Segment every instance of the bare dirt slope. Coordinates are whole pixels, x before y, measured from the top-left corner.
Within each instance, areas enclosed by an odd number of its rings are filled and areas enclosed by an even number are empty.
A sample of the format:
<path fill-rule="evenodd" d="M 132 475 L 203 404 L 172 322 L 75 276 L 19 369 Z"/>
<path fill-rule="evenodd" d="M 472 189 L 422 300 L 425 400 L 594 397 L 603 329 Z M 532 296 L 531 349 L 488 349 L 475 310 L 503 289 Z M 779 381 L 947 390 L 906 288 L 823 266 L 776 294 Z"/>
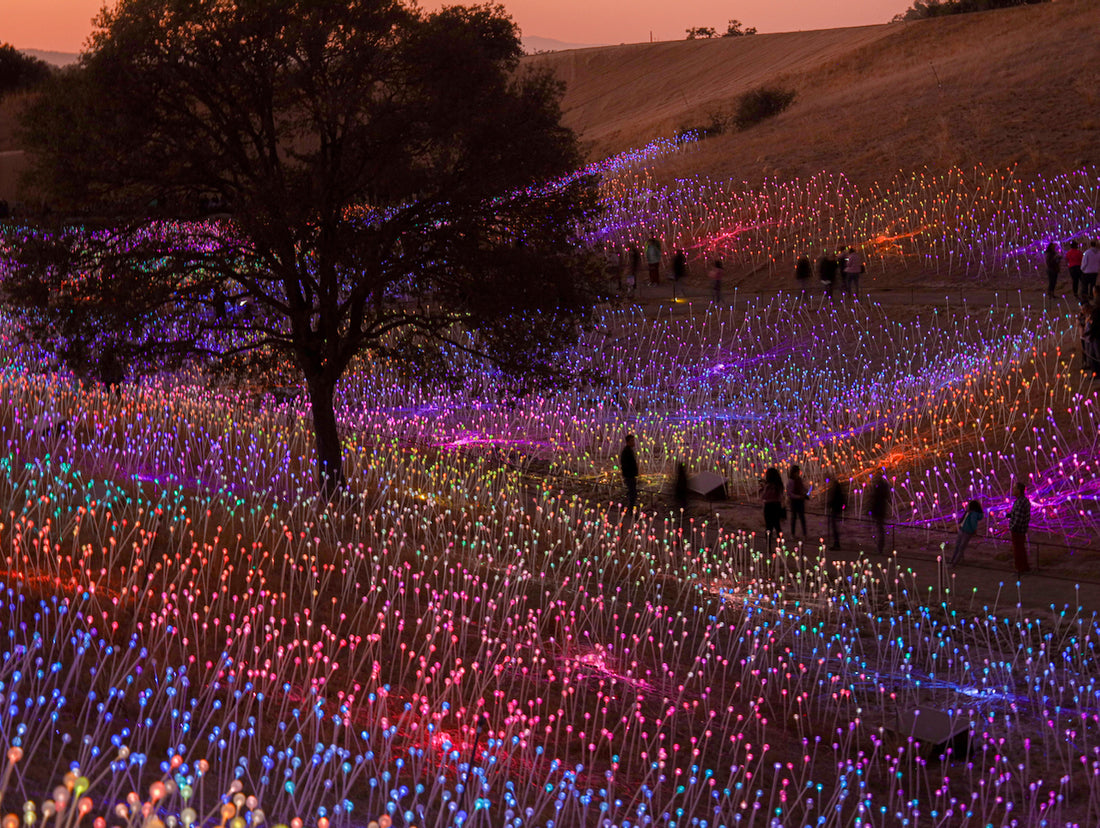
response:
<path fill-rule="evenodd" d="M 1057 0 L 1049 4 L 923 21 L 855 28 L 585 49 L 531 57 L 530 63 L 551 68 L 566 84 L 565 121 L 580 133 L 592 157 L 598 158 L 729 114 L 743 92 L 769 83 L 791 88 L 798 94 L 793 106 L 777 118 L 742 132 L 728 131 L 664 165 L 668 175 L 703 174 L 756 181 L 765 176 L 804 176 L 825 170 L 841 172 L 862 183 L 888 179 L 899 169 L 1019 165 L 1021 173 L 1053 173 L 1100 160 L 1100 49 L 1095 39 L 1100 26 L 1100 3 L 1095 0 Z"/>

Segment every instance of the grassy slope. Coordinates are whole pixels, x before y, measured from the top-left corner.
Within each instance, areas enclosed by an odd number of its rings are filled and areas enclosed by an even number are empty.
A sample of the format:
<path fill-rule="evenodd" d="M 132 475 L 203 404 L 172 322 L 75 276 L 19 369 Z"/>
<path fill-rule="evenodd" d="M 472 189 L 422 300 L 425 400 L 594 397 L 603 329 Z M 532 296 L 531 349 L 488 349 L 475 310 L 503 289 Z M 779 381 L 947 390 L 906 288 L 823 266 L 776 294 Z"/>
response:
<path fill-rule="evenodd" d="M 701 41 L 684 41 L 578 50 L 529 58 L 531 63 L 550 67 L 566 84 L 565 121 L 579 131 L 593 157 L 600 157 L 691 126 L 707 124 L 712 113 L 729 113 L 740 93 L 763 84 L 782 84 L 798 91 L 792 108 L 767 124 L 707 140 L 699 149 L 664 164 L 666 174 L 680 176 L 700 173 L 755 182 L 766 176 L 806 176 L 824 170 L 844 173 L 860 183 L 889 179 L 895 171 L 929 167 L 1019 164 L 1021 173 L 1058 172 L 1086 163 L 1100 163 L 1100 67 L 1088 42 L 1100 12 L 1100 3 L 1062 2 L 911 23 Z"/>

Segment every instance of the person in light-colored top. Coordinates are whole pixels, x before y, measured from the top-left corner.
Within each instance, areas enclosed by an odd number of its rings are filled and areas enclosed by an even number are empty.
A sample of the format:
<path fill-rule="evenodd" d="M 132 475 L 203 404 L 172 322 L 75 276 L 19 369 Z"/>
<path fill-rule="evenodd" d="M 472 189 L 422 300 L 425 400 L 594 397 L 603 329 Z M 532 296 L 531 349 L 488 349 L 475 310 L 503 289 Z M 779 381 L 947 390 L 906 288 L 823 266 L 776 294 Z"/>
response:
<path fill-rule="evenodd" d="M 1090 244 L 1089 248 L 1085 250 L 1082 256 L 1081 269 L 1082 273 L 1081 280 L 1082 284 L 1081 293 L 1081 298 L 1093 301 L 1093 291 L 1097 283 L 1098 274 L 1100 274 L 1100 244 L 1094 239 Z"/>
<path fill-rule="evenodd" d="M 864 270 L 864 265 L 861 253 L 855 249 L 849 246 L 846 260 L 845 269 L 847 286 L 847 290 L 857 299 L 859 298 L 859 286 L 860 276 Z"/>

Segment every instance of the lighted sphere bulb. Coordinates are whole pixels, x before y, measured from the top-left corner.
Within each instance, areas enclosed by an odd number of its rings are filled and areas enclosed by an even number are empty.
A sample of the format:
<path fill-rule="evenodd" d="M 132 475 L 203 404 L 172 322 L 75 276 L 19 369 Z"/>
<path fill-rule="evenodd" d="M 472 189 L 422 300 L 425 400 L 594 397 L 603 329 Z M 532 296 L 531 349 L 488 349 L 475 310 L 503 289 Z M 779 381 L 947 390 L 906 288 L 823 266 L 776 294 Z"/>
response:
<path fill-rule="evenodd" d="M 183 825 L 187 828 L 193 824 L 194 824 L 197 818 L 197 812 L 192 808 L 188 807 L 183 809 L 180 814 L 180 819 Z"/>
<path fill-rule="evenodd" d="M 238 810 L 239 812 L 245 804 L 246 800 L 245 794 L 238 792 L 233 795 L 231 800 Z"/>
<path fill-rule="evenodd" d="M 23 748 L 16 746 L 10 748 L 7 752 L 7 759 L 9 763 L 16 763 L 22 759 L 23 755 Z"/>
<path fill-rule="evenodd" d="M 123 746 L 119 748 L 117 756 L 119 760 L 125 760 L 129 758 L 130 752 L 129 747 Z"/>
<path fill-rule="evenodd" d="M 23 817 L 23 821 L 24 825 L 29 827 L 34 825 L 37 819 L 37 814 L 33 811 L 26 811 Z"/>
<path fill-rule="evenodd" d="M 166 817 L 165 821 L 167 828 L 177 828 L 178 822 L 178 818 L 174 815 L 170 815 Z"/>
<path fill-rule="evenodd" d="M 149 794 L 150 798 L 153 802 L 157 802 L 164 797 L 166 792 L 164 783 L 160 781 L 152 783 L 149 787 Z"/>
<path fill-rule="evenodd" d="M 229 823 L 229 828 L 246 828 L 246 823 L 244 819 L 240 816 L 235 816 Z"/>
<path fill-rule="evenodd" d="M 379 828 L 390 828 L 392 821 L 390 815 L 382 815 L 379 819 Z"/>
<path fill-rule="evenodd" d="M 200 759 L 196 764 L 196 768 L 199 774 L 205 774 L 209 769 L 209 763 L 204 759 Z"/>
<path fill-rule="evenodd" d="M 256 826 L 263 825 L 266 819 L 264 811 L 259 808 L 253 808 L 251 812 L 251 825 Z"/>
<path fill-rule="evenodd" d="M 220 813 L 223 823 L 229 820 L 236 815 L 237 810 L 235 805 L 231 803 L 224 803 L 220 809 Z"/>
<path fill-rule="evenodd" d="M 106 828 L 107 825 L 105 817 L 100 816 L 95 818 L 93 822 L 93 828 Z"/>
<path fill-rule="evenodd" d="M 15 814 L 9 813 L 3 817 L 1 824 L 3 828 L 19 828 L 19 819 Z"/>
<path fill-rule="evenodd" d="M 127 820 L 129 817 L 129 810 L 125 803 L 117 803 L 114 809 L 115 815 L 122 820 Z M 42 809 L 45 815 L 45 805 Z"/>
<path fill-rule="evenodd" d="M 317 822 L 318 828 L 329 828 L 329 821 L 327 817 L 320 817 Z M 15 826 L 11 828 L 18 828 Z"/>
<path fill-rule="evenodd" d="M 290 823 L 290 828 L 302 828 L 303 824 L 302 818 L 297 817 L 293 817 Z"/>
<path fill-rule="evenodd" d="M 185 785 L 180 786 L 179 792 L 181 797 L 185 802 L 190 799 L 193 793 L 192 786 L 184 784 Z"/>

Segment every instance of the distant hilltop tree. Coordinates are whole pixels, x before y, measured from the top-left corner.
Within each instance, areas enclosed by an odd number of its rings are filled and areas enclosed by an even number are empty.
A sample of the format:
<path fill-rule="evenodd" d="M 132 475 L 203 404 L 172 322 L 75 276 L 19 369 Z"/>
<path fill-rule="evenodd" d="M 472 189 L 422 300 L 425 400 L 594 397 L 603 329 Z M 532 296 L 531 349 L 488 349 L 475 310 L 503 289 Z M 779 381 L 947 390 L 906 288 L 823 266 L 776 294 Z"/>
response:
<path fill-rule="evenodd" d="M 32 88 L 50 77 L 52 70 L 48 63 L 19 51 L 9 44 L 0 44 L 0 98 L 10 93 Z"/>
<path fill-rule="evenodd" d="M 727 30 L 720 37 L 736 37 L 740 36 L 753 35 L 757 33 L 757 29 L 754 27 L 745 28 L 740 20 L 732 19 L 728 21 Z M 693 27 L 686 30 L 686 39 L 690 40 L 697 39 L 709 39 L 719 37 L 716 27 Z"/>
<path fill-rule="evenodd" d="M 1049 0 L 916 0 L 910 8 L 893 18 L 895 22 L 924 19 L 951 15 L 986 11 L 1024 5 L 1034 5 L 1051 1 Z"/>
<path fill-rule="evenodd" d="M 744 28 L 740 20 L 732 19 L 728 23 L 727 29 L 722 37 L 734 37 L 754 35 L 758 32 L 755 27 Z"/>

